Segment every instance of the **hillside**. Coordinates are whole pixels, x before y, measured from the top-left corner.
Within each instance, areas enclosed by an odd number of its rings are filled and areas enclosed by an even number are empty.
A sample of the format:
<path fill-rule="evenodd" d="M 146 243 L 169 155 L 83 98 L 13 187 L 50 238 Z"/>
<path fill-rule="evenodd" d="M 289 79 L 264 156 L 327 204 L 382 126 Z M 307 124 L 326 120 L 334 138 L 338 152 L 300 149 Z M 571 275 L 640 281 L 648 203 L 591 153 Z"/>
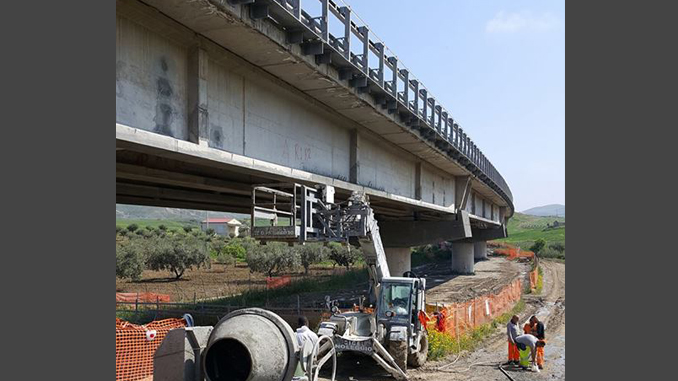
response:
<path fill-rule="evenodd" d="M 155 207 L 134 205 L 116 204 L 116 220 L 123 219 L 151 219 L 160 220 L 183 221 L 202 221 L 208 216 L 211 218 L 234 218 L 241 219 L 249 215 L 234 213 L 208 212 L 199 210 L 179 209 L 175 208 Z"/>
<path fill-rule="evenodd" d="M 565 205 L 561 204 L 551 204 L 532 208 L 526 210 L 521 213 L 534 216 L 554 216 L 565 217 Z"/>
<path fill-rule="evenodd" d="M 554 243 L 565 243 L 565 226 L 560 226 L 556 228 L 547 229 L 547 224 L 553 225 L 554 221 L 558 221 L 558 223 L 565 223 L 565 217 L 552 217 L 534 216 L 521 213 L 515 213 L 513 217 L 509 219 L 508 228 L 509 237 L 498 241 L 513 244 L 525 249 L 529 248 L 537 239 L 542 238 L 549 244 Z"/>

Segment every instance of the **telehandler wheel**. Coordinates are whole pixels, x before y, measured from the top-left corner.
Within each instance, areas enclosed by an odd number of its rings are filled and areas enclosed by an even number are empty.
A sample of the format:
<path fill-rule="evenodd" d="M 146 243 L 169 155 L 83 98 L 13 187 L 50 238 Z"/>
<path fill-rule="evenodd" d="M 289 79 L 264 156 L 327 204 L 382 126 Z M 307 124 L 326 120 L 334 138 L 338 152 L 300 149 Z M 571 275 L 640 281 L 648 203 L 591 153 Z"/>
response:
<path fill-rule="evenodd" d="M 419 344 L 420 348 L 419 352 L 413 353 L 408 355 L 408 363 L 411 367 L 416 368 L 421 367 L 426 362 L 428 353 L 428 335 L 424 332 L 421 336 Z"/>
<path fill-rule="evenodd" d="M 407 366 L 408 350 L 406 341 L 390 341 L 388 349 L 389 354 L 393 357 L 396 363 L 401 370 L 406 373 L 407 371 Z"/>

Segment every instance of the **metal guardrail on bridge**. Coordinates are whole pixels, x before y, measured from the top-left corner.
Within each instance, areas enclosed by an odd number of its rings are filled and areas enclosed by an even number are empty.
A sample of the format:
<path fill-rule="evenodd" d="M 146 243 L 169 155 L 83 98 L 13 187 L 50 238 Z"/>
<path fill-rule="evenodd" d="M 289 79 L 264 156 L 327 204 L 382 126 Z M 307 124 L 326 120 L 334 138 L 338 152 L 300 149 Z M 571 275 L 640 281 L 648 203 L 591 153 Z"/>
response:
<path fill-rule="evenodd" d="M 512 194 L 506 182 L 496 169 L 445 108 L 440 105 L 425 86 L 419 81 L 352 10 L 348 5 L 341 0 L 342 6 L 331 0 L 227 0 L 232 4 L 249 4 L 249 14 L 252 20 L 270 18 L 285 29 L 287 42 L 301 45 L 304 54 L 315 56 L 316 63 L 330 64 L 338 68 L 340 79 L 346 80 L 360 93 L 370 93 L 378 104 L 392 114 L 397 113 L 403 122 L 454 160 L 458 162 L 504 198 L 513 210 Z M 341 30 L 344 35 L 336 36 L 329 32 L 335 24 L 339 26 L 333 30 Z M 352 41 L 354 37 L 361 44 L 358 50 Z M 318 11 L 320 16 L 312 16 L 309 12 Z M 363 25 L 355 24 L 354 19 L 360 20 Z"/>

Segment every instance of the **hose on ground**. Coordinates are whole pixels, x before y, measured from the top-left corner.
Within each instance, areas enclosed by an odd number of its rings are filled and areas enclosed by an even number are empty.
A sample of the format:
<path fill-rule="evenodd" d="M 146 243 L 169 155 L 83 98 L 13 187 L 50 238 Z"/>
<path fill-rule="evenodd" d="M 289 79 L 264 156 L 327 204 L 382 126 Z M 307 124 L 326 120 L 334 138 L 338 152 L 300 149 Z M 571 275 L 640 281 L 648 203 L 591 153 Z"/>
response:
<path fill-rule="evenodd" d="M 502 364 L 503 363 L 499 363 L 498 366 L 499 370 L 507 377 L 512 381 L 516 381 L 503 369 Z"/>

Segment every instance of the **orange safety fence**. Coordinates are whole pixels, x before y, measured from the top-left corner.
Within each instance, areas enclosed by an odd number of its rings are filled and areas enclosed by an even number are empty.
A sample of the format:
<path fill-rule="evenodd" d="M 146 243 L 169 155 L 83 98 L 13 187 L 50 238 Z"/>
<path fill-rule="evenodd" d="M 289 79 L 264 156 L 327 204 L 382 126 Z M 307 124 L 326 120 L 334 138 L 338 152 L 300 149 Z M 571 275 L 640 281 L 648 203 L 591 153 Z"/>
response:
<path fill-rule="evenodd" d="M 533 290 L 537 289 L 539 275 L 537 266 L 535 266 L 533 270 L 529 272 L 530 289 Z"/>
<path fill-rule="evenodd" d="M 284 275 L 286 276 L 274 277 L 267 277 L 266 280 L 267 287 L 268 289 L 272 289 L 282 287 L 291 283 L 291 279 L 289 275 Z"/>
<path fill-rule="evenodd" d="M 154 303 L 158 302 L 169 303 L 170 301 L 170 295 L 153 293 L 149 292 L 143 293 L 116 293 L 116 302 L 131 302 Z"/>
<path fill-rule="evenodd" d="M 439 331 L 444 332 L 453 337 L 457 337 L 473 329 L 489 322 L 512 309 L 516 302 L 521 298 L 522 292 L 522 283 L 521 279 L 516 279 L 495 294 L 486 294 L 465 302 L 447 304 L 443 305 L 435 305 L 427 304 L 426 311 L 429 316 L 435 316 L 436 318 L 430 319 L 427 326 L 428 329 L 435 329 Z"/>
<path fill-rule="evenodd" d="M 511 260 L 518 258 L 534 258 L 534 252 L 527 250 L 523 250 L 519 247 L 514 246 L 509 244 L 501 243 L 493 243 L 489 246 L 494 247 L 498 247 L 493 250 L 494 255 L 505 255 Z"/>
<path fill-rule="evenodd" d="M 130 381 L 143 379 L 153 374 L 153 357 L 155 352 L 168 332 L 172 329 L 186 326 L 186 321 L 182 319 L 173 318 L 154 321 L 144 325 L 138 325 L 116 318 L 116 381 Z"/>

